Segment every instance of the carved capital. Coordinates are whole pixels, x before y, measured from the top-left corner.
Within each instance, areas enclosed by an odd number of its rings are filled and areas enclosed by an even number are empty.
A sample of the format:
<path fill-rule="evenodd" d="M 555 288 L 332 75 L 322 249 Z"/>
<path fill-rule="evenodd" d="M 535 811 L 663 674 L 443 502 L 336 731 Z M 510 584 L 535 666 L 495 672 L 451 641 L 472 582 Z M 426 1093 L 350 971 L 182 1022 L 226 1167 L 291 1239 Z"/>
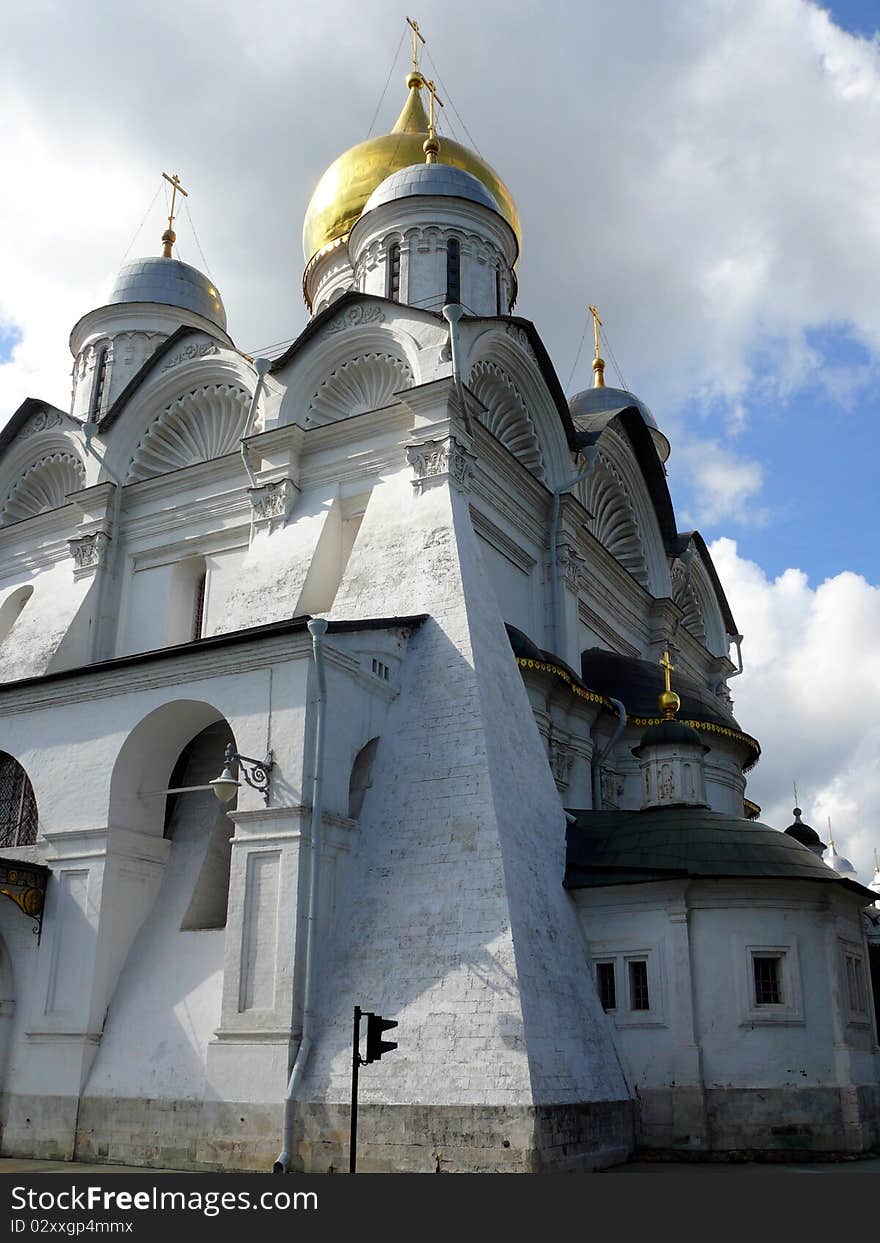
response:
<path fill-rule="evenodd" d="M 407 448 L 407 459 L 414 472 L 413 486 L 418 494 L 430 486 L 447 482 L 465 492 L 469 491 L 473 472 L 473 464 L 476 459 L 453 435 L 442 440 L 430 440 Z"/>
<path fill-rule="evenodd" d="M 298 488 L 291 478 L 285 478 L 247 489 L 253 511 L 255 524 L 268 524 L 270 532 L 277 526 L 283 526 L 287 521 L 298 494 Z"/>
<path fill-rule="evenodd" d="M 571 545 L 565 544 L 557 546 L 557 563 L 566 586 L 576 593 L 585 576 L 585 559 L 579 555 Z"/>
<path fill-rule="evenodd" d="M 549 745 L 549 758 L 552 772 L 558 789 L 563 790 L 568 788 L 574 757 L 573 751 L 567 746 L 551 738 Z"/>
<path fill-rule="evenodd" d="M 104 564 L 106 553 L 110 538 L 105 531 L 97 531 L 90 534 L 72 539 L 68 541 L 70 552 L 74 562 L 74 575 L 89 571 L 93 571 Z"/>

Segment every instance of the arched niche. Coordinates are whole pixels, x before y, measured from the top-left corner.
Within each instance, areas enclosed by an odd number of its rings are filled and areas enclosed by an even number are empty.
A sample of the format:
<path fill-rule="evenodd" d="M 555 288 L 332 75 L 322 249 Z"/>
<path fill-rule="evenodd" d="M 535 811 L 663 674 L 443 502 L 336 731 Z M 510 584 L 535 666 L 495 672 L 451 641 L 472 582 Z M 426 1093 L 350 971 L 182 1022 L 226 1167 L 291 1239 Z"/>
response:
<path fill-rule="evenodd" d="M 10 591 L 0 603 L 0 644 L 2 644 L 9 635 L 34 592 L 33 585 L 27 584 Z"/>
<path fill-rule="evenodd" d="M 497 363 L 484 358 L 473 366 L 468 377 L 468 386 L 484 408 L 479 415 L 480 422 L 535 476 L 543 481 L 546 474 L 542 450 L 536 429 L 527 409 L 525 399 L 511 379 Z"/>
<path fill-rule="evenodd" d="M 114 826 L 162 838 L 165 830 L 165 800 L 152 792 L 169 788 L 173 771 L 186 745 L 209 726 L 225 721 L 223 713 L 210 703 L 194 700 L 175 700 L 154 709 L 133 728 L 120 749 L 113 767 L 110 786 L 109 823 Z M 218 751 L 215 775 L 219 775 L 223 761 L 223 747 Z"/>
<path fill-rule="evenodd" d="M 375 758 L 379 743 L 379 737 L 373 737 L 360 750 L 356 756 L 352 767 L 349 784 L 348 815 L 350 819 L 358 819 L 361 813 L 363 802 L 367 792 L 372 784 L 372 776 Z"/>
<path fill-rule="evenodd" d="M 700 558 L 695 554 L 691 561 L 689 574 L 684 562 L 678 558 L 673 564 L 671 573 L 672 599 L 682 610 L 681 625 L 714 656 L 727 656 L 728 643 L 724 622 L 713 585 Z"/>

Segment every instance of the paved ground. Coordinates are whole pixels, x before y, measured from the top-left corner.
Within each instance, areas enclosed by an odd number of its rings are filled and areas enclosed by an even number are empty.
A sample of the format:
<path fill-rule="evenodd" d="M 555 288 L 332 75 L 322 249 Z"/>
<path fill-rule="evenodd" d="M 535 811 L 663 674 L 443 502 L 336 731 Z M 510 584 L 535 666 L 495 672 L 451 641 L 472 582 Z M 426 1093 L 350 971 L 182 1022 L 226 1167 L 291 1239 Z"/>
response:
<path fill-rule="evenodd" d="M 605 1171 L 610 1174 L 805 1174 L 880 1174 L 880 1157 L 871 1157 L 866 1159 L 840 1162 L 768 1163 L 650 1162 L 633 1162 Z M 122 1174 L 135 1174 L 182 1173 L 183 1171 L 105 1164 L 92 1164 L 34 1160 L 22 1158 L 2 1158 L 0 1162 L 0 1175 L 11 1175 L 25 1173 L 43 1173 L 76 1174 L 99 1173 L 103 1175 Z"/>

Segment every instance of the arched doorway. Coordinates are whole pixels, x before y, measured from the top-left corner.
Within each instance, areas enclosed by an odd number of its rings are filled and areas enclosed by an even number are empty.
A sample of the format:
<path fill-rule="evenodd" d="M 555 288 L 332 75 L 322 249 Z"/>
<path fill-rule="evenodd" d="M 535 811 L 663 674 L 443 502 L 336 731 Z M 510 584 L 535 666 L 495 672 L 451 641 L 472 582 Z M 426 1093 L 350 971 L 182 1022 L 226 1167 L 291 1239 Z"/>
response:
<path fill-rule="evenodd" d="M 38 830 L 38 817 L 36 801 L 31 783 L 23 766 L 12 756 L 0 750 L 0 849 L 30 845 L 36 841 Z"/>

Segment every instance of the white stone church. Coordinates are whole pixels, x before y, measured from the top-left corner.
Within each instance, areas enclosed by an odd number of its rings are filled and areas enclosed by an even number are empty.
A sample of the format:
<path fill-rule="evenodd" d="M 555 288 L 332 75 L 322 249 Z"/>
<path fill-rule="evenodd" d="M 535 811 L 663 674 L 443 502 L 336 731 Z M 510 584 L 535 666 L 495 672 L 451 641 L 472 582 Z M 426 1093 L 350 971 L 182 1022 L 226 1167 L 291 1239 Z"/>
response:
<path fill-rule="evenodd" d="M 28 397 L 0 436 L 0 1152 L 180 1168 L 316 1171 L 347 1170 L 353 1006 L 397 1019 L 397 1050 L 360 1072 L 360 1169 L 383 1171 L 591 1171 L 645 1149 L 701 1155 L 857 1154 L 880 1142 L 880 1061 L 876 1017 L 880 875 L 867 888 L 799 817 L 788 833 L 760 824 L 744 790 L 760 746 L 734 719 L 727 682 L 741 669 L 737 628 L 702 536 L 678 530 L 663 467 L 671 447 L 644 403 L 606 384 L 598 348 L 592 388 L 568 401 L 534 324 L 514 313 L 521 226 L 509 190 L 475 153 L 432 132 L 417 70 L 395 130 L 345 152 L 318 183 L 304 226 L 308 328 L 271 364 L 236 349 L 213 282 L 174 257 L 171 220 L 161 254 L 126 265 L 108 302 L 72 326 L 73 388 L 69 411 Z"/>

